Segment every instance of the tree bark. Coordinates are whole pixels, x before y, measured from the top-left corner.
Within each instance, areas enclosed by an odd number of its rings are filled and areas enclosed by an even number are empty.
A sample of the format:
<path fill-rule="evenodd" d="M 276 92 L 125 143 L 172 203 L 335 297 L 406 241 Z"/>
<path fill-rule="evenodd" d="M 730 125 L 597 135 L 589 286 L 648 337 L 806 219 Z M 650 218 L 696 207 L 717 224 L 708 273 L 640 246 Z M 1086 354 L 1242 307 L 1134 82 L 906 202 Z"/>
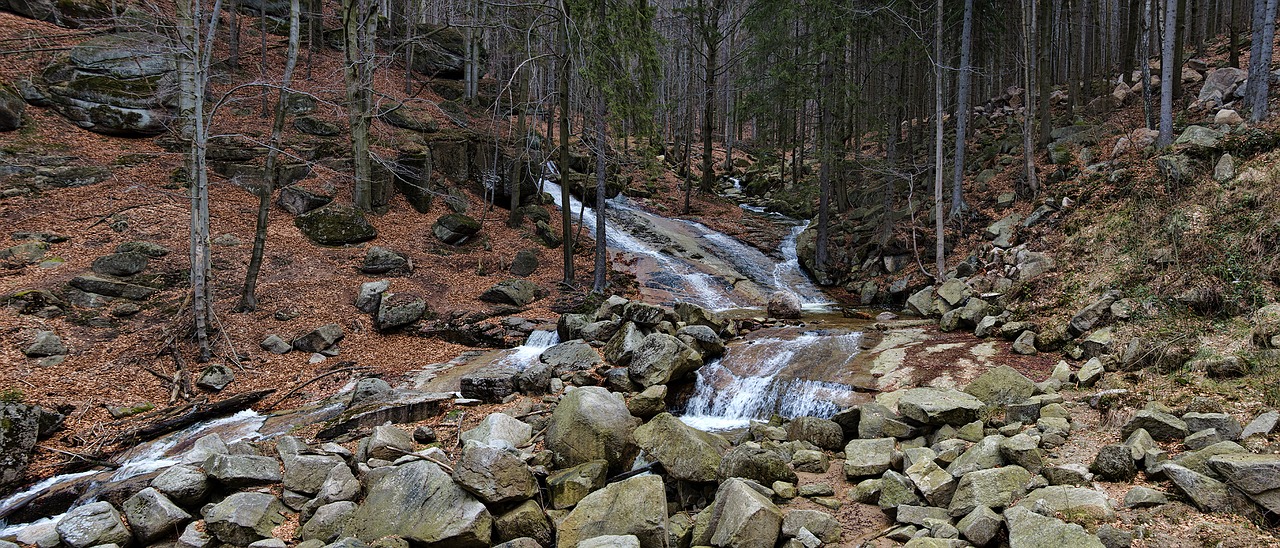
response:
<path fill-rule="evenodd" d="M 561 187 L 561 210 L 563 253 L 563 283 L 572 287 L 574 279 L 572 219 L 570 208 L 570 184 L 568 179 L 569 115 L 569 79 L 571 67 L 568 44 L 569 22 L 568 10 L 564 0 L 560 0 L 559 5 L 562 19 L 559 35 L 559 47 L 561 58 L 561 65 L 559 73 L 560 135 L 559 167 Z"/>
<path fill-rule="evenodd" d="M 944 105 L 943 97 L 945 90 L 943 79 L 942 54 L 943 0 L 936 0 L 934 62 L 935 106 L 934 110 L 935 126 L 935 146 L 933 167 L 934 175 L 935 259 L 935 278 L 939 283 L 944 279 L 946 262 L 945 253 L 943 201 L 943 188 L 944 176 L 943 172 L 944 154 Z"/>
<path fill-rule="evenodd" d="M 959 218 L 967 207 L 963 198 L 964 163 L 965 159 L 967 130 L 970 111 L 972 70 L 972 58 L 971 60 L 974 0 L 965 0 L 961 38 L 960 68 L 957 87 L 956 126 L 955 148 L 953 165 L 951 207 L 950 218 Z"/>
<path fill-rule="evenodd" d="M 372 167 L 369 132 L 372 118 L 372 93 L 377 13 L 377 6 L 370 0 L 343 0 L 342 11 L 345 37 L 344 42 L 345 65 L 344 70 L 348 108 L 348 119 L 351 136 L 354 174 L 353 199 L 355 206 L 364 211 L 371 211 L 374 205 L 373 196 Z"/>
<path fill-rule="evenodd" d="M 1177 0 L 1165 0 L 1161 61 L 1161 95 L 1159 133 L 1156 142 L 1158 148 L 1170 145 L 1173 139 L 1173 117 L 1172 113 L 1174 85 L 1172 81 L 1180 76 L 1175 74 L 1174 57 L 1174 48 L 1177 25 Z"/>
<path fill-rule="evenodd" d="M 1033 4 L 1035 0 L 1022 0 L 1023 14 L 1023 51 L 1024 55 L 1023 74 L 1025 100 L 1023 126 L 1024 189 L 1026 194 L 1036 196 L 1039 192 L 1039 184 L 1036 171 L 1032 134 L 1035 126 L 1033 86 L 1032 69 L 1032 63 L 1036 57 L 1033 45 L 1035 41 L 1034 37 L 1036 26 L 1036 11 Z M 1047 124 L 1047 120 L 1042 120 L 1041 124 Z"/>
<path fill-rule="evenodd" d="M 1249 121 L 1259 122 L 1267 118 L 1268 112 L 1269 80 L 1277 11 L 1277 0 L 1254 0 L 1253 19 L 1253 37 L 1248 72 L 1248 80 L 1245 92 L 1246 107 L 1249 111 Z"/>

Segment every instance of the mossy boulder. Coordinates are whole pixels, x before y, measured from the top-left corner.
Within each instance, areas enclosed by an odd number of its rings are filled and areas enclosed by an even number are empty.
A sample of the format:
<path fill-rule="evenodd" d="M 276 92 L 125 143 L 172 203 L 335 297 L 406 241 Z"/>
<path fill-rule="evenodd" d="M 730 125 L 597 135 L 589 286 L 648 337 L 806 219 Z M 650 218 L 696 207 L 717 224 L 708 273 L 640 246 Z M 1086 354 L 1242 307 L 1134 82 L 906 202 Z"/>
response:
<path fill-rule="evenodd" d="M 295 226 L 309 239 L 318 245 L 339 246 L 354 244 L 370 240 L 377 236 L 377 230 L 366 218 L 363 212 L 353 206 L 342 204 L 333 204 L 295 217 Z"/>
<path fill-rule="evenodd" d="M 438 219 L 433 227 L 433 235 L 442 242 L 451 245 L 459 245 L 480 231 L 481 227 L 480 223 L 474 219 L 461 213 L 454 213 L 442 216 Z"/>
<path fill-rule="evenodd" d="M 49 100 L 58 113 L 80 127 L 104 134 L 132 137 L 155 135 L 167 131 L 172 112 L 172 95 L 176 85 L 174 61 L 166 41 L 156 35 L 147 33 L 122 33 L 95 37 L 72 48 L 68 54 L 48 66 L 42 76 Z"/>

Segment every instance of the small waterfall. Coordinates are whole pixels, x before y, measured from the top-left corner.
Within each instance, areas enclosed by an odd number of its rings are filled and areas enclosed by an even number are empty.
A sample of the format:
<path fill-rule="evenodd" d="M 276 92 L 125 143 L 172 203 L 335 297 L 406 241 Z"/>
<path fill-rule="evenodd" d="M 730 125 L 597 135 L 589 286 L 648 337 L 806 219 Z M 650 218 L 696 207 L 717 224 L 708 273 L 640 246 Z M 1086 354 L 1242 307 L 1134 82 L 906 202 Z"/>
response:
<path fill-rule="evenodd" d="M 789 234 L 782 242 L 780 248 L 783 255 L 784 261 L 775 265 L 772 274 L 775 287 L 788 289 L 797 295 L 805 308 L 821 308 L 834 303 L 824 293 L 813 284 L 808 275 L 804 273 L 800 266 L 798 257 L 797 242 L 799 235 L 810 226 L 811 221 L 807 221 L 792 228 Z"/>
<path fill-rule="evenodd" d="M 518 370 L 523 370 L 531 364 L 548 348 L 561 342 L 556 330 L 536 330 L 531 332 L 527 340 L 523 345 L 510 349 L 508 354 L 498 360 L 498 364 L 514 366 Z"/>
<path fill-rule="evenodd" d="M 718 430 L 746 426 L 752 419 L 767 419 L 775 413 L 787 418 L 802 416 L 830 417 L 841 409 L 840 401 L 852 391 L 849 386 L 838 383 L 810 380 L 804 373 L 807 368 L 819 362 L 826 369 L 842 370 L 858 353 L 862 336 L 860 332 L 837 334 L 818 332 L 806 332 L 792 339 L 773 337 L 755 339 L 730 346 L 722 358 L 707 364 L 697 372 L 694 393 L 687 403 L 681 420 L 693 427 L 705 430 Z"/>

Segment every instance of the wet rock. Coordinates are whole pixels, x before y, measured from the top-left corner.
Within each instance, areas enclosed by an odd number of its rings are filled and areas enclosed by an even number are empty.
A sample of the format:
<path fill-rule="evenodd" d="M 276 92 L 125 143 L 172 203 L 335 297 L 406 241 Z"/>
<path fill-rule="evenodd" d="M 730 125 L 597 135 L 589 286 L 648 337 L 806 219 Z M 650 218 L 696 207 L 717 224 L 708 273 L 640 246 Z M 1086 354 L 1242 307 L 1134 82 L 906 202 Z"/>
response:
<path fill-rule="evenodd" d="M 298 532 L 298 538 L 303 541 L 316 540 L 326 543 L 330 543 L 337 539 L 349 521 L 357 506 L 354 502 L 346 501 L 340 501 L 323 505 L 316 509 L 311 518 L 304 523 Z"/>
<path fill-rule="evenodd" d="M 949 507 L 952 516 L 964 516 L 980 505 L 993 509 L 1007 507 L 1026 493 L 1026 488 L 1031 478 L 1031 474 L 1019 466 L 1006 466 L 1004 467 L 970 472 L 961 477 Z"/>
<path fill-rule="evenodd" d="M 779 291 L 770 295 L 767 305 L 767 312 L 770 317 L 785 319 L 798 319 L 802 317 L 802 306 L 799 297 L 795 294 L 788 291 Z"/>
<path fill-rule="evenodd" d="M 670 383 L 684 378 L 703 364 L 700 354 L 675 337 L 664 333 L 652 333 L 634 350 L 628 368 L 632 381 L 644 387 Z"/>
<path fill-rule="evenodd" d="M 470 441 L 492 446 L 520 447 L 528 443 L 532 435 L 532 427 L 528 424 L 503 413 L 491 413 L 478 426 L 462 433 L 461 439 L 464 443 Z"/>
<path fill-rule="evenodd" d="M 134 534 L 141 543 L 148 544 L 174 533 L 181 524 L 192 516 L 177 506 L 155 488 L 148 487 L 126 500 L 122 506 L 125 515 Z"/>
<path fill-rule="evenodd" d="M 560 510 L 573 507 L 590 493 L 602 487 L 605 481 L 608 470 L 608 462 L 603 460 L 591 461 L 551 474 L 546 481 L 551 500 L 551 507 Z"/>
<path fill-rule="evenodd" d="M 109 502 L 95 502 L 80 506 L 69 511 L 57 522 L 56 530 L 62 541 L 73 548 L 84 548 L 107 544 L 114 544 L 122 546 L 129 544 L 131 536 L 124 523 L 119 512 Z"/>
<path fill-rule="evenodd" d="M 529 499 L 536 494 L 539 484 L 528 467 L 516 456 L 504 450 L 472 442 L 466 444 L 453 472 L 454 481 L 487 504 L 502 504 Z"/>
<path fill-rule="evenodd" d="M 292 342 L 293 348 L 301 352 L 316 353 L 327 349 L 339 343 L 346 335 L 337 323 L 330 323 L 317 328 L 309 332 L 296 337 Z"/>
<path fill-rule="evenodd" d="M 508 396 L 516 392 L 518 373 L 513 367 L 501 365 L 495 365 L 477 370 L 463 375 L 460 380 L 460 391 L 463 397 L 477 399 L 486 403 L 499 403 Z"/>
<path fill-rule="evenodd" d="M 1014 507 L 1005 511 L 1003 515 L 1009 531 L 1009 544 L 1011 548 L 1057 548 L 1067 546 L 1085 548 L 1105 548 L 1099 539 L 1083 529 L 1080 525 L 1067 523 L 1055 518 L 1041 515 L 1031 510 L 1020 507 Z"/>
<path fill-rule="evenodd" d="M 480 300 L 487 302 L 499 304 L 507 304 L 518 307 L 524 307 L 540 298 L 541 290 L 536 284 L 527 280 L 519 279 L 512 279 L 499 282 L 480 295 Z"/>
<path fill-rule="evenodd" d="M 249 455 L 213 454 L 208 457 L 203 466 L 209 477 L 231 488 L 238 488 L 282 482 L 280 466 L 275 459 L 269 457 Z"/>
<path fill-rule="evenodd" d="M 1168 441 L 1184 439 L 1188 433 L 1187 424 L 1182 420 L 1167 413 L 1149 409 L 1145 409 L 1136 413 L 1132 419 L 1122 427 L 1121 436 L 1126 438 L 1139 428 L 1145 429 L 1156 441 Z"/>
<path fill-rule="evenodd" d="M 782 481 L 792 483 L 797 483 L 797 476 L 780 454 L 773 450 L 767 449 L 754 442 L 746 442 L 731 449 L 723 455 L 717 475 L 722 479 L 735 478 L 751 479 L 763 485 L 769 485 L 776 481 Z"/>
<path fill-rule="evenodd" d="M 294 224 L 308 239 L 317 244 L 328 246 L 344 246 L 372 240 L 377 236 L 377 230 L 366 218 L 363 212 L 353 206 L 342 204 L 331 204 L 322 208 L 310 211 L 295 217 Z"/>
<path fill-rule="evenodd" d="M 206 531 L 222 542 L 236 546 L 247 546 L 256 541 L 271 537 L 271 531 L 283 522 L 285 508 L 276 497 L 266 493 L 256 492 L 239 492 L 231 495 L 219 503 L 213 506 L 205 513 Z"/>
<path fill-rule="evenodd" d="M 355 511 L 344 533 L 368 542 L 392 535 L 400 537 L 413 544 L 447 545 L 465 548 L 488 546 L 491 540 L 492 518 L 485 506 L 456 484 L 450 476 L 433 463 L 422 461 L 413 461 L 399 466 L 368 486 L 366 498 Z"/>
<path fill-rule="evenodd" d="M 550 546 L 552 542 L 553 528 L 548 518 L 536 501 L 529 500 L 519 505 L 496 518 L 494 522 L 494 536 L 493 541 L 511 541 L 522 538 L 527 538 L 535 541 L 534 546 Z"/>
<path fill-rule="evenodd" d="M 234 371 L 222 364 L 211 364 L 203 369 L 199 377 L 196 382 L 197 387 L 212 391 L 220 391 L 233 382 L 235 377 Z"/>
<path fill-rule="evenodd" d="M 148 266 L 149 257 L 141 253 L 133 252 L 111 254 L 99 257 L 92 262 L 92 271 L 101 275 L 123 277 L 131 276 L 142 272 Z"/>
<path fill-rule="evenodd" d="M 299 186 L 285 186 L 280 191 L 277 200 L 277 205 L 289 213 L 295 215 L 301 215 L 328 205 L 333 200 L 332 196 L 316 193 Z"/>
<path fill-rule="evenodd" d="M 781 512 L 770 500 L 739 479 L 730 479 L 719 486 L 713 505 L 708 510 L 705 528 L 696 523 L 691 544 L 714 546 L 731 546 L 749 548 L 770 548 L 774 546 L 780 533 L 783 520 Z"/>
<path fill-rule="evenodd" d="M 588 495 L 560 522 L 557 531 L 557 547 L 562 548 L 576 547 L 583 540 L 605 535 L 635 535 L 642 548 L 662 548 L 668 545 L 667 508 L 663 479 L 658 475 L 644 475 L 611 484 Z"/>
<path fill-rule="evenodd" d="M 152 480 L 151 486 L 178 504 L 189 508 L 196 507 L 205 500 L 210 488 L 206 475 L 199 469 L 193 466 L 179 464 L 166 469 Z"/>
<path fill-rule="evenodd" d="M 1251 502 L 1243 495 L 1221 482 L 1177 464 L 1167 462 L 1163 467 L 1163 473 L 1182 492 L 1194 502 L 1195 506 L 1204 512 L 1221 513 L 1232 513 L 1249 516 L 1256 513 Z"/>
<path fill-rule="evenodd" d="M 602 459 L 609 462 L 611 471 L 620 471 L 630 466 L 637 450 L 634 440 L 634 430 L 639 421 L 630 415 L 624 402 L 601 387 L 580 387 L 567 392 L 557 406 L 550 419 L 546 436 L 546 447 L 553 452 L 557 467 L 569 467 L 593 460 Z"/>
<path fill-rule="evenodd" d="M 432 233 L 437 239 L 446 244 L 453 245 L 458 245 L 464 242 L 479 232 L 481 228 L 481 223 L 470 217 L 457 212 L 439 217 L 433 226 Z"/>
<path fill-rule="evenodd" d="M 898 410 L 905 417 L 918 423 L 936 426 L 947 424 L 959 426 L 975 421 L 984 406 L 982 401 L 968 394 L 952 389 L 926 388 L 907 389 L 898 402 Z"/>
<path fill-rule="evenodd" d="M 696 482 L 712 482 L 717 480 L 717 473 L 721 465 L 722 455 L 731 448 L 729 442 L 718 435 L 701 431 L 686 425 L 669 413 L 661 413 L 635 430 L 636 443 L 646 453 L 658 461 L 672 478 Z"/>

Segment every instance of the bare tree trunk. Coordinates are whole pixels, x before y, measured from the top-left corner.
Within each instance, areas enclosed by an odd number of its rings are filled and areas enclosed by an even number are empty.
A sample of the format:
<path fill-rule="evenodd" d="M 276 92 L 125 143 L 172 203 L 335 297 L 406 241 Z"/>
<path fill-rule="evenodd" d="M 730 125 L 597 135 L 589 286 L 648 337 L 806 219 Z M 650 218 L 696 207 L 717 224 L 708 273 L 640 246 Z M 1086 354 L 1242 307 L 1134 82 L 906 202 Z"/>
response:
<path fill-rule="evenodd" d="M 971 53 L 974 0 L 965 0 L 961 39 L 961 56 L 957 87 L 958 97 L 956 109 L 956 132 L 952 179 L 952 190 L 950 218 L 959 218 L 967 207 L 964 201 L 962 192 L 967 131 L 970 110 L 972 69 Z"/>
<path fill-rule="evenodd" d="M 561 202 L 563 253 L 563 283 L 572 287 L 574 278 L 572 224 L 570 206 L 570 184 L 568 179 L 569 115 L 569 98 L 570 54 L 568 47 L 569 17 L 565 2 L 561 0 L 559 6 L 562 19 L 559 38 L 559 48 L 561 57 L 561 65 L 559 73 L 560 135 L 559 169 L 561 177 Z"/>
<path fill-rule="evenodd" d="M 258 191 L 259 198 L 253 246 L 237 311 L 245 312 L 257 310 L 256 285 L 263 258 L 269 218 L 270 202 L 279 175 L 278 162 L 286 114 L 286 99 L 292 80 L 298 57 L 300 37 L 300 0 L 291 0 L 290 5 L 289 38 L 284 69 L 277 99 L 265 167 L 264 179 Z"/>
<path fill-rule="evenodd" d="M 1150 61 L 1151 53 L 1150 35 L 1153 21 L 1153 0 L 1145 0 L 1142 20 L 1141 59 L 1140 58 L 1143 91 L 1144 109 L 1144 115 L 1147 129 L 1156 129 L 1155 113 L 1152 104 L 1153 99 Z"/>
<path fill-rule="evenodd" d="M 828 265 L 830 221 L 831 165 L 835 158 L 831 137 L 832 133 L 830 111 L 834 93 L 831 80 L 831 60 L 829 54 L 823 52 L 820 63 L 822 86 L 819 97 L 819 113 L 820 119 L 818 131 L 821 153 L 819 175 L 819 188 L 818 223 L 815 247 L 815 270 L 822 280 L 827 277 L 825 273 Z"/>
<path fill-rule="evenodd" d="M 239 0 L 229 0 L 228 11 L 228 38 L 227 42 L 228 56 L 228 65 L 233 72 L 239 70 L 240 66 L 240 27 Z"/>
<path fill-rule="evenodd" d="M 374 66 L 377 7 L 371 0 L 343 0 L 342 12 L 345 35 L 344 43 L 346 92 L 354 169 L 353 201 L 355 206 L 365 211 L 371 211 L 373 207 L 372 161 L 370 154 L 370 137 L 369 132 L 372 119 L 372 85 Z"/>
<path fill-rule="evenodd" d="M 709 6 L 700 6 L 702 19 L 700 29 L 706 51 L 704 76 L 702 134 L 702 158 L 701 191 L 710 192 L 714 189 L 715 177 L 712 143 L 715 111 L 715 91 L 716 73 L 718 69 L 718 53 L 720 38 L 719 21 L 721 0 L 713 0 Z"/>
<path fill-rule="evenodd" d="M 1253 21 L 1253 37 L 1248 72 L 1248 80 L 1245 93 L 1246 107 L 1249 111 L 1249 121 L 1260 122 L 1268 117 L 1269 79 L 1277 12 L 1277 0 L 1254 0 Z"/>
<path fill-rule="evenodd" d="M 596 223 L 593 292 L 599 293 L 603 292 L 606 286 L 607 265 L 606 260 L 607 256 L 606 219 L 605 215 L 607 187 L 606 158 L 607 146 L 606 105 L 603 90 L 598 93 L 595 106 L 596 116 L 596 137 L 597 141 L 596 162 L 596 202 L 595 207 Z M 604 19 L 604 2 L 600 6 L 602 22 Z"/>
<path fill-rule="evenodd" d="M 1034 196 L 1039 194 L 1039 187 L 1034 156 L 1035 152 L 1032 137 L 1035 125 L 1034 114 L 1034 96 L 1031 90 L 1034 81 L 1032 77 L 1032 65 L 1036 56 L 1033 48 L 1036 25 L 1036 11 L 1033 6 L 1034 0 L 1023 0 L 1023 50 L 1024 54 L 1023 75 L 1025 100 L 1023 126 L 1024 188 L 1027 194 Z M 1047 124 L 1047 120 L 1042 120 L 1041 124 Z"/>
<path fill-rule="evenodd" d="M 943 79 L 942 52 L 943 0 L 937 0 L 935 13 L 934 76 L 935 91 L 934 95 L 935 141 L 934 160 L 933 164 L 934 180 L 935 256 L 935 279 L 941 283 L 945 275 L 946 267 L 944 231 L 943 194 L 944 179 L 943 164 L 945 160 L 944 151 L 944 104 L 943 97 L 945 90 Z"/>
<path fill-rule="evenodd" d="M 1174 51 L 1175 35 L 1177 27 L 1177 0 L 1165 0 L 1162 42 L 1161 65 L 1161 95 L 1159 133 L 1155 144 L 1158 148 L 1170 145 L 1173 139 L 1173 118 L 1172 111 L 1174 86 L 1172 81 L 1180 76 L 1175 74 L 1174 59 Z"/>

